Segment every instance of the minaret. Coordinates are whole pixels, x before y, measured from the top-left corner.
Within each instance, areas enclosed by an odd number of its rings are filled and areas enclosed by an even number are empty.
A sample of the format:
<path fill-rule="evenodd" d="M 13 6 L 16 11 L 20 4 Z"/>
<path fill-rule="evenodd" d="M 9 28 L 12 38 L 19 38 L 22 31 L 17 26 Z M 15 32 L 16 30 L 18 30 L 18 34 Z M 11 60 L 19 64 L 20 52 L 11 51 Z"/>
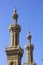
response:
<path fill-rule="evenodd" d="M 21 65 L 21 61 L 23 54 L 23 49 L 20 47 L 19 42 L 19 34 L 21 30 L 21 26 L 17 23 L 18 16 L 16 8 L 15 8 L 14 12 L 12 16 L 13 20 L 12 24 L 9 26 L 10 36 L 10 47 L 6 48 L 5 47 L 5 51 L 7 56 L 7 65 Z"/>
<path fill-rule="evenodd" d="M 34 46 L 35 45 L 31 44 L 31 39 L 32 37 L 29 30 L 27 37 L 28 41 L 28 44 L 25 45 L 26 53 L 27 54 L 26 57 L 27 57 L 25 65 L 36 65 L 33 60 L 33 54 Z"/>
<path fill-rule="evenodd" d="M 15 7 L 14 13 L 12 15 L 13 21 L 11 25 L 9 26 L 10 34 L 10 40 L 11 44 L 10 42 L 10 47 L 15 47 L 19 46 L 19 34 L 21 30 L 21 26 L 18 24 L 17 23 L 18 16 L 16 8 Z"/>

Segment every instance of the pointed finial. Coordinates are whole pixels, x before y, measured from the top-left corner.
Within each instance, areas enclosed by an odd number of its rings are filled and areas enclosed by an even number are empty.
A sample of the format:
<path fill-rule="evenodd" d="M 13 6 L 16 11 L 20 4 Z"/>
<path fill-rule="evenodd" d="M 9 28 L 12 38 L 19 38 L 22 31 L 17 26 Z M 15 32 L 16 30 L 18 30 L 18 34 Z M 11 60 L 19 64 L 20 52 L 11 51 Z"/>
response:
<path fill-rule="evenodd" d="M 30 28 L 29 31 L 27 35 L 27 39 L 31 39 Z"/>
<path fill-rule="evenodd" d="M 13 15 L 12 13 L 12 18 L 16 21 L 16 25 L 17 23 L 18 16 L 17 11 L 15 6 L 14 11 Z"/>
<path fill-rule="evenodd" d="M 28 34 L 30 34 L 30 30 L 29 28 Z"/>
<path fill-rule="evenodd" d="M 17 12 L 16 8 L 15 6 L 14 10 L 15 14 Z"/>

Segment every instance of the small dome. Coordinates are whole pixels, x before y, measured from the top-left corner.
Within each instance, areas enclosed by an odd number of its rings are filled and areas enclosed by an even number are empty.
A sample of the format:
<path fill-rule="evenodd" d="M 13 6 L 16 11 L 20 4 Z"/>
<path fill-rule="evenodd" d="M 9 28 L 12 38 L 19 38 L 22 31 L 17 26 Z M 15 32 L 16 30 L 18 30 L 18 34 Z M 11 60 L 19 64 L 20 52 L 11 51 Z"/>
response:
<path fill-rule="evenodd" d="M 14 12 L 12 15 L 13 20 L 14 19 L 18 19 L 18 16 L 16 8 L 15 7 Z"/>

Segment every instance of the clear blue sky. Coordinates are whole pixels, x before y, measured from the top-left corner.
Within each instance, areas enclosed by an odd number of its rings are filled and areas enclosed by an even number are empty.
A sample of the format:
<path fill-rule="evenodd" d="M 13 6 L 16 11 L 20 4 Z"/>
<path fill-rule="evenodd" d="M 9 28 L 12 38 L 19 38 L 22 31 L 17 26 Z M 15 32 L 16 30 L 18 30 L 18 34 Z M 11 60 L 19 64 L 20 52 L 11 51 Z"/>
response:
<path fill-rule="evenodd" d="M 20 41 L 20 45 L 23 49 L 24 47 L 24 53 L 22 61 L 23 63 L 26 62 L 26 57 L 25 46 L 27 42 L 26 35 L 27 35 L 27 31 L 30 29 L 32 37 L 32 42 L 34 45 L 34 53 L 32 54 L 34 54 L 33 58 L 34 56 L 34 61 L 35 61 L 37 65 L 43 65 L 43 60 L 42 62 L 43 54 L 43 0 L 0 0 L 0 64 L 3 65 L 8 65 L 6 64 L 7 62 L 7 58 L 6 54 L 4 50 L 5 49 L 5 45 L 8 46 L 10 45 L 10 35 L 8 27 L 12 22 L 12 15 L 14 8 L 15 7 L 16 7 L 19 15 L 18 23 L 21 25 Z"/>

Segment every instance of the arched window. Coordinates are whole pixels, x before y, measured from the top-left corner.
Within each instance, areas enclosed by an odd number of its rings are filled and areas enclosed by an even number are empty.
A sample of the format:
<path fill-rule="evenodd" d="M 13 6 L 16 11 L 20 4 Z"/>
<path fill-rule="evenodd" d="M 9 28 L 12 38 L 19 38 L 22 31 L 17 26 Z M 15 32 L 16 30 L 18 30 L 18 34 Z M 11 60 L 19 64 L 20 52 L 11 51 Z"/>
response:
<path fill-rule="evenodd" d="M 11 62 L 10 65 L 13 65 L 13 62 Z"/>
<path fill-rule="evenodd" d="M 10 62 L 10 65 L 16 65 L 16 63 L 14 62 Z"/>

